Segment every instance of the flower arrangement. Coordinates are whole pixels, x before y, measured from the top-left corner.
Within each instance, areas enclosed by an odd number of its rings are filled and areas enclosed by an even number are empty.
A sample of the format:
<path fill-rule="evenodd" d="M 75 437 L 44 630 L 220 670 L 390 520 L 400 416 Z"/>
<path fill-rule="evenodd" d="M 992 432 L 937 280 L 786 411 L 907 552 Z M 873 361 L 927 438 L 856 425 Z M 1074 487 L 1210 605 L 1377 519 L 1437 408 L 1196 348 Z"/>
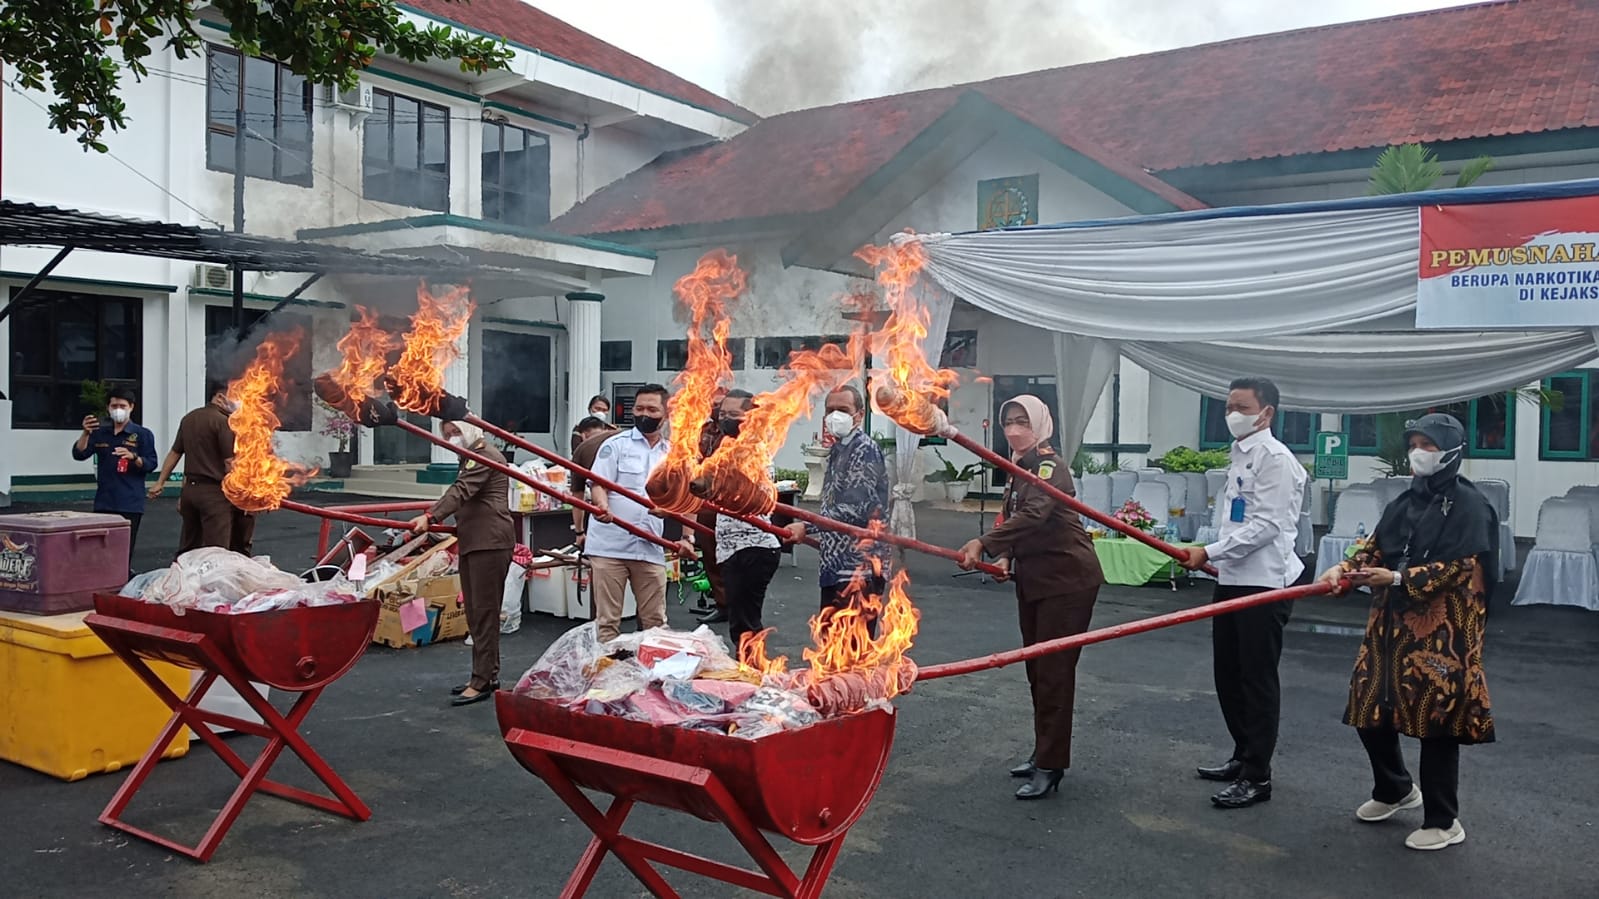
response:
<path fill-rule="evenodd" d="M 321 436 L 333 438 L 338 442 L 338 453 L 346 452 L 357 428 L 357 423 L 339 410 L 318 399 L 318 405 L 322 406 L 328 414 L 327 420 L 319 432 Z"/>
<path fill-rule="evenodd" d="M 1128 500 L 1113 514 L 1115 519 L 1141 531 L 1151 532 L 1155 525 L 1155 521 L 1149 512 L 1139 503 L 1133 500 Z"/>

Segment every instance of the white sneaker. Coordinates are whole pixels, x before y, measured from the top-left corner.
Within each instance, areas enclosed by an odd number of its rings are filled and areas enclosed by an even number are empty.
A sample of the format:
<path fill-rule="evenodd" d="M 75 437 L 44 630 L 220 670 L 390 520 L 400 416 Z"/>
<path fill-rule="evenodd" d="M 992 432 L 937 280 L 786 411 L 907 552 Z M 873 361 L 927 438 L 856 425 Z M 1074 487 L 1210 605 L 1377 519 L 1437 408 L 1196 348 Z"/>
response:
<path fill-rule="evenodd" d="M 1373 823 L 1387 820 L 1399 811 L 1417 808 L 1422 805 L 1423 799 L 1419 788 L 1413 785 L 1412 791 L 1398 803 L 1386 803 L 1375 800 L 1369 800 L 1358 807 L 1355 813 L 1357 818 L 1364 822 Z"/>
<path fill-rule="evenodd" d="M 1441 849 L 1464 842 L 1465 832 L 1457 818 L 1449 829 L 1423 828 L 1416 830 L 1407 837 L 1406 846 L 1412 849 L 1426 851 Z"/>

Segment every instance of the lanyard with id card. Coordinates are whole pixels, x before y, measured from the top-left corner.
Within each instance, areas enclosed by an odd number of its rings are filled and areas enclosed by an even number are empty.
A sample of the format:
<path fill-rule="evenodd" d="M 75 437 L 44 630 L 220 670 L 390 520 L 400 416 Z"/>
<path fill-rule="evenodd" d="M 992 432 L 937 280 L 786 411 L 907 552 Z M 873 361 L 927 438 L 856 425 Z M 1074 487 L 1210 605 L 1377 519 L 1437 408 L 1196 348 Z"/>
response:
<path fill-rule="evenodd" d="M 1245 520 L 1245 502 L 1240 493 L 1234 496 L 1231 502 L 1229 518 L 1231 522 L 1240 523 Z M 1236 479 L 1238 488 L 1241 491 L 1243 483 L 1242 477 Z"/>

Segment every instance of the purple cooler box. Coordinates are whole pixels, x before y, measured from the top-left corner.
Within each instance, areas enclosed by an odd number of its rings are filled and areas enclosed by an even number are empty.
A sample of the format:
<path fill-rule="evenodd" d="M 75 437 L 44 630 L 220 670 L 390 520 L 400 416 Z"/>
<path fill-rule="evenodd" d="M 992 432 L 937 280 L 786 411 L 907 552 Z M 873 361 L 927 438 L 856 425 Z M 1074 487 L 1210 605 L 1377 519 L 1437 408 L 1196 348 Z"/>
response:
<path fill-rule="evenodd" d="M 92 609 L 94 593 L 116 593 L 126 581 L 129 566 L 129 523 L 118 515 L 65 511 L 0 515 L 0 609 L 42 614 L 54 614 Z"/>

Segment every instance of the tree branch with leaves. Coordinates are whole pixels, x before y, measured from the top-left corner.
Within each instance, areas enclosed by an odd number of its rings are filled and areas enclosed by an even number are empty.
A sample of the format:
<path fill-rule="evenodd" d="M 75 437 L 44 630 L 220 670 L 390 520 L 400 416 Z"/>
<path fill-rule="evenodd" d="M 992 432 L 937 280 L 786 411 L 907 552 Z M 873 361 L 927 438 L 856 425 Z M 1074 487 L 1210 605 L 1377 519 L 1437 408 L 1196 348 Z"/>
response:
<path fill-rule="evenodd" d="M 127 109 L 119 93 L 124 69 L 140 81 L 150 73 L 145 62 L 153 53 L 170 48 L 180 60 L 204 52 L 204 40 L 196 29 L 201 8 L 210 8 L 229 24 L 228 41 L 245 54 L 275 59 L 311 82 L 351 89 L 380 52 L 412 63 L 441 58 L 458 61 L 462 73 L 480 74 L 507 67 L 514 51 L 495 38 L 460 33 L 443 24 L 420 27 L 408 21 L 394 0 L 49 0 L 7 0 L 0 7 L 0 60 L 13 67 L 18 85 L 55 95 L 48 107 L 49 125 L 63 133 L 74 134 L 84 147 L 106 152 L 105 133 L 128 127 Z"/>

